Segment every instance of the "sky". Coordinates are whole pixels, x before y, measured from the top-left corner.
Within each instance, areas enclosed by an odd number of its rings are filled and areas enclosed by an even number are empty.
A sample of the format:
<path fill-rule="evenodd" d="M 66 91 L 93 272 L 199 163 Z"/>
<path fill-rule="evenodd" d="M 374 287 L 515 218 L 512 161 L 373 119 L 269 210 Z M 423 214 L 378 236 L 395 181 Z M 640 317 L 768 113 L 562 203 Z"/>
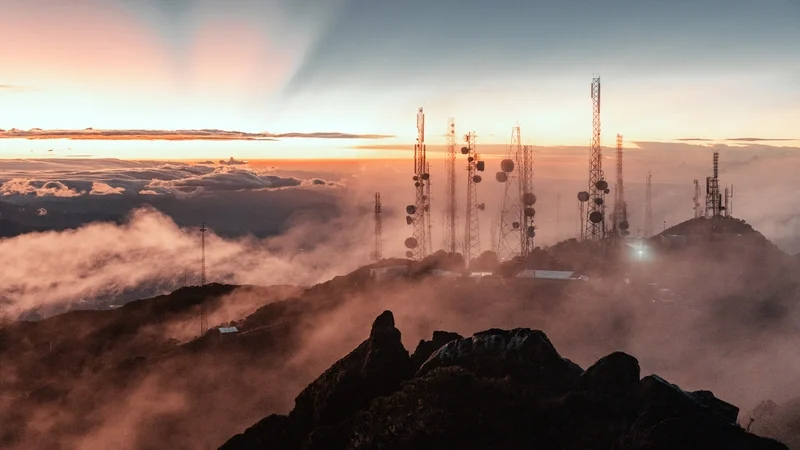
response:
<path fill-rule="evenodd" d="M 425 107 L 428 142 L 442 140 L 447 118 L 455 116 L 458 132 L 477 131 L 479 142 L 506 143 L 512 126 L 519 121 L 529 142 L 544 145 L 586 145 L 591 135 L 591 77 L 602 76 L 602 113 L 604 142 L 611 143 L 616 132 L 633 141 L 669 141 L 684 138 L 723 139 L 741 137 L 799 140 L 795 127 L 800 113 L 800 0 L 678 0 L 670 1 L 612 0 L 597 3 L 573 0 L 407 0 L 399 3 L 362 0 L 84 0 L 3 1 L 0 34 L 0 88 L 0 129 L 218 129 L 251 132 L 331 132 L 393 135 L 382 143 L 414 143 L 416 108 Z M 164 144 L 137 151 L 139 157 L 188 156 L 193 146 Z M 313 147 L 328 147 L 333 158 L 353 153 L 350 143 L 320 139 L 293 153 L 314 152 Z M 0 157 L 22 157 L 32 144 L 17 140 L 0 143 Z M 243 145 L 239 156 L 253 158 L 287 144 Z M 127 155 L 121 142 L 91 149 L 100 157 Z M 81 147 L 66 140 L 48 146 Z"/>

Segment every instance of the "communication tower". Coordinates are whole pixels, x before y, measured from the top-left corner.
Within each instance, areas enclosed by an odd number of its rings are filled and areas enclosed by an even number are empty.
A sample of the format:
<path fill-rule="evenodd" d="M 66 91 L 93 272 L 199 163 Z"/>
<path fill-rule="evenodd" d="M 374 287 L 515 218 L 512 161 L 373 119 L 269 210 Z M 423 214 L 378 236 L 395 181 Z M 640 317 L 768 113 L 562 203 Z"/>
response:
<path fill-rule="evenodd" d="M 201 231 L 201 286 L 206 286 L 206 268 L 205 245 L 205 234 L 207 230 L 204 223 L 202 223 L 200 231 Z M 208 329 L 208 322 L 205 301 L 201 299 L 200 308 L 200 331 L 201 337 Z"/>
<path fill-rule="evenodd" d="M 624 194 L 623 171 L 623 136 L 617 133 L 617 175 L 615 197 L 615 202 L 613 214 L 613 232 L 615 236 L 623 237 L 628 235 L 629 224 L 627 218 L 627 205 Z"/>
<path fill-rule="evenodd" d="M 522 149 L 519 126 L 512 127 L 511 142 L 506 157 L 501 162 L 501 171 L 496 173 L 496 180 L 505 184 L 500 210 L 498 241 L 493 242 L 499 258 L 511 258 L 521 253 L 522 240 L 519 233 L 522 228 L 522 189 L 521 180 L 517 173 L 522 169 Z M 519 166 L 518 171 L 514 173 L 515 165 Z"/>
<path fill-rule="evenodd" d="M 645 237 L 650 237 L 653 233 L 652 201 L 652 195 L 651 174 L 649 171 L 646 181 L 646 188 L 645 211 L 645 222 L 644 231 Z"/>
<path fill-rule="evenodd" d="M 431 212 L 431 207 L 430 207 L 432 198 L 431 191 L 431 181 L 430 177 L 425 184 L 425 205 L 424 212 L 425 216 L 426 232 L 425 245 L 426 243 L 425 254 L 426 255 L 433 253 L 432 225 Z M 425 173 L 430 174 L 430 163 L 426 160 Z"/>
<path fill-rule="evenodd" d="M 429 243 L 427 239 L 429 232 L 426 222 L 428 215 L 429 205 L 426 187 L 430 177 L 427 171 L 426 151 L 424 129 L 424 117 L 423 108 L 419 108 L 417 116 L 417 127 L 418 135 L 414 150 L 414 173 L 413 178 L 415 185 L 415 204 L 406 206 L 406 223 L 413 226 L 413 235 L 405 240 L 405 246 L 409 249 L 406 253 L 407 257 L 417 260 L 421 260 L 427 256 Z"/>
<path fill-rule="evenodd" d="M 533 147 L 529 145 L 522 146 L 521 162 L 520 185 L 520 195 L 522 202 L 522 223 L 520 239 L 521 239 L 521 253 L 523 258 L 527 258 L 532 252 L 534 248 L 533 241 L 535 234 L 534 216 L 536 212 L 534 206 L 537 200 L 537 198 L 533 192 Z"/>
<path fill-rule="evenodd" d="M 605 196 L 609 191 L 607 182 L 603 179 L 601 137 L 600 107 L 601 103 L 600 77 L 595 77 L 591 85 L 591 97 L 593 101 L 593 134 L 591 144 L 591 153 L 589 173 L 588 199 L 583 201 L 588 201 L 588 219 L 583 239 L 597 241 L 605 237 L 605 213 L 604 208 Z"/>
<path fill-rule="evenodd" d="M 375 239 L 374 251 L 372 260 L 376 262 L 382 260 L 382 216 L 381 218 L 382 209 L 380 192 L 375 192 L 374 215 Z"/>
<path fill-rule="evenodd" d="M 707 218 L 719 217 L 722 209 L 722 201 L 719 189 L 718 168 L 719 156 L 719 152 L 713 152 L 713 177 L 706 177 L 706 210 L 705 214 Z"/>
<path fill-rule="evenodd" d="M 457 202 L 456 197 L 456 146 L 455 123 L 453 118 L 449 118 L 447 126 L 446 143 L 447 147 L 445 163 L 446 175 L 445 216 L 445 243 L 444 247 L 447 252 L 456 253 Z"/>
<path fill-rule="evenodd" d="M 466 219 L 464 239 L 463 254 L 468 266 L 473 258 L 478 256 L 481 249 L 478 211 L 485 209 L 485 204 L 481 203 L 479 205 L 477 198 L 477 184 L 482 181 L 482 177 L 477 173 L 485 170 L 485 162 L 479 160 L 479 155 L 476 151 L 475 146 L 475 140 L 476 136 L 474 132 L 469 132 L 464 138 L 466 144 L 461 150 L 462 154 L 467 155 L 467 192 Z"/>
<path fill-rule="evenodd" d="M 695 219 L 703 217 L 703 211 L 701 207 L 700 201 L 701 191 L 699 181 L 698 179 L 694 179 L 694 194 L 693 198 L 694 208 L 694 217 Z"/>

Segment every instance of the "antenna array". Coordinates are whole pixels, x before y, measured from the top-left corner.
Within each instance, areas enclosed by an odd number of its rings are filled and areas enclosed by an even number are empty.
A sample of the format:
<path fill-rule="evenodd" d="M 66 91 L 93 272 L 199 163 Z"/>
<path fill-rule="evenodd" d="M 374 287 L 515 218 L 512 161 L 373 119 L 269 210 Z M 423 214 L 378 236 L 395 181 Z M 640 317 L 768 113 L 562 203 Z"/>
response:
<path fill-rule="evenodd" d="M 609 192 L 607 182 L 603 179 L 600 112 L 601 101 L 600 78 L 596 76 L 591 85 L 591 97 L 593 101 L 593 133 L 591 143 L 591 153 L 589 173 L 589 183 L 588 190 L 578 194 L 579 201 L 584 202 L 588 201 L 588 218 L 582 238 L 597 241 L 605 237 L 605 217 L 604 210 L 605 194 Z"/>
<path fill-rule="evenodd" d="M 466 218 L 463 253 L 467 266 L 475 258 L 480 254 L 480 236 L 478 210 L 485 210 L 485 204 L 481 203 L 479 205 L 477 198 L 477 184 L 482 181 L 482 177 L 477 173 L 484 171 L 485 165 L 484 161 L 479 161 L 479 156 L 475 148 L 475 140 L 476 136 L 474 132 L 469 132 L 464 138 L 466 144 L 461 150 L 462 154 L 467 155 L 467 193 Z"/>
<path fill-rule="evenodd" d="M 444 247 L 449 253 L 456 253 L 457 202 L 456 197 L 456 146 L 455 123 L 454 119 L 450 118 L 447 125 L 446 144 L 447 145 L 445 162 L 446 176 L 445 215 L 445 238 Z"/>
<path fill-rule="evenodd" d="M 427 168 L 424 126 L 424 115 L 423 108 L 419 108 L 417 116 L 417 141 L 414 148 L 414 177 L 416 195 L 415 204 L 406 206 L 406 223 L 413 226 L 413 235 L 405 240 L 405 246 L 409 249 L 405 256 L 419 261 L 425 258 L 428 254 L 430 243 L 427 239 L 429 232 L 426 221 L 430 207 L 426 187 L 430 177 Z"/>

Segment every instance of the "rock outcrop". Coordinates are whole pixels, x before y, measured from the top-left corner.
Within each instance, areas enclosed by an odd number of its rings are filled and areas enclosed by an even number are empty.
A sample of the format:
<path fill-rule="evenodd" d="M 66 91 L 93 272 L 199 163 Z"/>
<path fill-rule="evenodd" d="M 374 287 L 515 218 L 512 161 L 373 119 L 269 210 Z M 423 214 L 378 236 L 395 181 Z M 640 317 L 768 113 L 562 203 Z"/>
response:
<path fill-rule="evenodd" d="M 779 442 L 751 435 L 735 423 L 739 409 L 717 398 L 709 391 L 687 392 L 655 375 L 640 378 L 638 360 L 620 351 L 602 358 L 585 371 L 559 354 L 543 332 L 524 328 L 509 330 L 492 329 L 464 338 L 454 333 L 435 332 L 432 341 L 421 341 L 411 358 L 403 347 L 391 313 L 386 311 L 376 319 L 369 338 L 307 387 L 297 398 L 295 409 L 287 416 L 269 416 L 222 446 L 225 450 L 266 448 L 283 450 L 462 449 L 545 449 L 584 450 L 594 448 L 672 450 L 713 449 L 782 450 L 788 448 Z"/>

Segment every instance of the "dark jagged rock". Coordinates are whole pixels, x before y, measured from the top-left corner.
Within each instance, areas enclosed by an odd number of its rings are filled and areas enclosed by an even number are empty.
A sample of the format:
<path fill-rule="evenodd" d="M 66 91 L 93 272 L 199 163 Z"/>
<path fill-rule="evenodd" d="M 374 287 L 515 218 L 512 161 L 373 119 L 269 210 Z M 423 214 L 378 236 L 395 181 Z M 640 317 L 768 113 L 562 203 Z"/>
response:
<path fill-rule="evenodd" d="M 374 322 L 369 338 L 347 356 L 337 362 L 304 390 L 296 399 L 296 406 L 290 416 L 301 431 L 309 431 L 320 426 L 340 422 L 367 405 L 369 401 L 376 397 L 389 394 L 398 388 L 401 382 L 409 377 L 411 360 L 401 341 L 401 333 L 394 325 L 394 319 L 391 312 L 385 310 Z"/>
<path fill-rule="evenodd" d="M 739 410 L 705 391 L 687 392 L 653 375 L 640 380 L 638 362 L 630 355 L 618 352 L 601 359 L 586 372 L 560 356 L 543 332 L 526 329 L 503 330 L 491 329 L 464 339 L 453 333 L 435 332 L 432 341 L 421 341 L 414 356 L 416 361 L 431 353 L 413 377 L 408 377 L 412 362 L 400 343 L 400 332 L 395 328 L 392 314 L 387 311 L 376 319 L 369 339 L 329 369 L 298 396 L 295 409 L 288 417 L 273 415 L 223 445 L 224 450 L 267 448 L 282 450 L 384 450 L 499 449 L 520 450 L 533 448 L 571 450 L 602 449 L 695 450 L 705 449 L 786 450 L 786 445 L 750 434 L 734 423 Z"/>
<path fill-rule="evenodd" d="M 463 339 L 463 337 L 457 333 L 442 331 L 433 331 L 432 341 L 420 340 L 418 345 L 411 358 L 412 362 L 413 371 L 417 371 L 428 358 L 441 347 L 448 343 L 458 339 Z"/>
<path fill-rule="evenodd" d="M 517 381 L 536 384 L 539 389 L 561 391 L 574 387 L 582 371 L 580 367 L 559 355 L 545 334 L 538 330 L 520 328 L 509 331 L 496 329 L 475 333 L 472 337 L 455 340 L 441 347 L 419 369 L 417 376 L 423 375 L 436 368 L 456 365 L 467 369 L 482 377 L 510 377 Z"/>
<path fill-rule="evenodd" d="M 716 414 L 732 423 L 737 421 L 739 413 L 739 408 L 731 404 L 717 398 L 714 395 L 711 391 L 702 390 L 692 392 L 692 394 L 702 402 L 702 404 L 711 410 Z"/>
<path fill-rule="evenodd" d="M 651 375 L 642 379 L 633 390 L 640 408 L 651 413 L 651 416 L 660 416 L 665 419 L 674 416 L 691 416 L 702 415 L 711 420 L 730 424 L 735 423 L 738 416 L 738 408 L 717 398 L 709 391 L 697 391 L 697 393 L 690 393 L 656 375 Z"/>
<path fill-rule="evenodd" d="M 615 352 L 600 359 L 593 365 L 586 370 L 581 376 L 579 382 L 581 389 L 605 392 L 621 395 L 627 394 L 636 384 L 639 380 L 640 376 L 640 368 L 637 359 L 623 352 Z"/>

